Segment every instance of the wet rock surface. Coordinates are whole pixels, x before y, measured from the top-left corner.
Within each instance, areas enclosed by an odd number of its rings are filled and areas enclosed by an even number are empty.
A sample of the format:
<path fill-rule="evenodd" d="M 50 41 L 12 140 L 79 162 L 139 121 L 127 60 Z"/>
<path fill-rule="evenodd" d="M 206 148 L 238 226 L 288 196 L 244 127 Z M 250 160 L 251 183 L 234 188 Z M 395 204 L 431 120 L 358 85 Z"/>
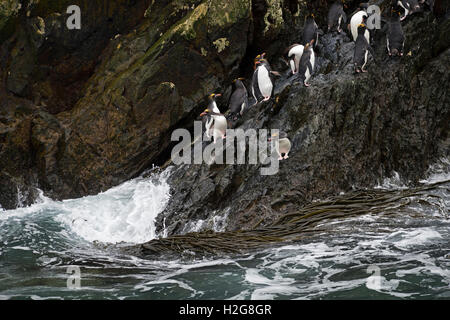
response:
<path fill-rule="evenodd" d="M 193 228 L 186 221 L 205 221 L 202 229 L 212 229 L 208 222 L 214 217 L 224 217 L 228 224 L 226 230 L 251 229 L 257 226 L 270 225 L 276 218 L 318 198 L 323 198 L 357 188 L 372 187 L 395 172 L 412 184 L 421 178 L 436 156 L 448 155 L 450 109 L 448 91 L 437 84 L 449 84 L 449 64 L 450 60 L 449 40 L 442 40 L 450 25 L 448 20 L 438 22 L 429 13 L 420 16 L 415 16 L 405 22 L 406 46 L 407 55 L 401 59 L 389 59 L 385 51 L 385 39 L 383 34 L 376 34 L 375 43 L 377 63 L 372 60 L 368 67 L 369 73 L 355 75 L 352 62 L 354 45 L 345 34 L 327 34 L 320 38 L 319 54 L 315 76 L 310 81 L 312 87 L 306 88 L 293 76 L 284 75 L 277 83 L 275 90 L 276 97 L 270 101 L 252 107 L 236 126 L 242 128 L 272 128 L 286 131 L 293 144 L 289 159 L 281 161 L 279 173 L 272 176 L 261 176 L 259 166 L 245 165 L 194 165 L 177 167 L 170 179 L 173 190 L 171 200 L 165 211 L 157 217 L 159 229 L 167 228 L 170 234 L 181 234 Z"/>

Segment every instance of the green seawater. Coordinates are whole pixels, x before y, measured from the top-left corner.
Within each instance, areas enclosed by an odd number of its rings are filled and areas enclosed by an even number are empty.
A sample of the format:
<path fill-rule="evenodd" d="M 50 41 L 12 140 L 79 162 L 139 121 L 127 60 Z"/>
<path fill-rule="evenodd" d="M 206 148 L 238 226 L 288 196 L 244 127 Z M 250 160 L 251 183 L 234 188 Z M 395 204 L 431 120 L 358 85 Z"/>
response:
<path fill-rule="evenodd" d="M 270 247 L 255 252 L 211 258 L 182 256 L 162 260 L 144 259 L 128 255 L 103 244 L 107 242 L 125 244 L 145 242 L 157 236 L 154 232 L 154 219 L 170 199 L 169 188 L 165 181 L 167 175 L 134 179 L 99 195 L 59 202 L 41 196 L 39 201 L 30 207 L 0 212 L 0 299 L 450 299 L 450 174 L 439 171 L 423 184 L 445 181 L 419 197 L 410 197 L 409 204 L 379 215 L 368 215 L 323 222 L 317 226 L 317 232 L 304 240 Z M 406 188 L 399 183 L 387 181 L 380 188 Z M 199 226 L 201 221 L 192 224 Z"/>

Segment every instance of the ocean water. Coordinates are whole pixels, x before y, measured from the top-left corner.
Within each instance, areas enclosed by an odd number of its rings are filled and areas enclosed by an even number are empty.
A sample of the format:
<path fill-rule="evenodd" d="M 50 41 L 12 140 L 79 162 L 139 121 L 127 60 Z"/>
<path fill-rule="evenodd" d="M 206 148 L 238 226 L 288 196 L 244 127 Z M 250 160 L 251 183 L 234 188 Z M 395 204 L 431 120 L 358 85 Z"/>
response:
<path fill-rule="evenodd" d="M 140 243 L 163 236 L 155 234 L 154 220 L 170 199 L 170 189 L 167 180 L 170 170 L 147 177 L 133 179 L 98 195 L 62 201 L 54 201 L 41 194 L 38 202 L 30 207 L 0 212 L 0 299 L 249 299 L 450 299 L 450 161 L 443 159 L 431 168 L 427 178 L 420 182 L 425 185 L 446 181 L 420 196 L 410 197 L 408 205 L 376 215 L 368 215 L 322 222 L 312 236 L 300 241 L 271 247 L 248 253 L 217 258 L 172 258 L 168 260 L 144 259 L 124 254 L 105 243 L 122 245 Z M 377 189 L 393 190 L 409 188 L 397 174 L 381 182 Z M 226 216 L 211 224 L 219 232 L 226 224 Z M 191 231 L 198 230 L 203 221 L 195 221 L 187 225 Z"/>

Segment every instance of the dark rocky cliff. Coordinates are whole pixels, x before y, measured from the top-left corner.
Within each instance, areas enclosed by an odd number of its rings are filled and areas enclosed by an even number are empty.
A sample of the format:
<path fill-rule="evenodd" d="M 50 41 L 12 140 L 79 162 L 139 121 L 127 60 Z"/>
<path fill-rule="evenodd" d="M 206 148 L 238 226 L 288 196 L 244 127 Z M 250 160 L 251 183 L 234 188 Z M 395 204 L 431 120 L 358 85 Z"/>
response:
<path fill-rule="evenodd" d="M 286 66 L 279 60 L 285 47 L 299 40 L 305 15 L 314 11 L 320 26 L 324 30 L 327 7 L 331 1 L 244 0 L 222 1 L 79 1 L 82 12 L 82 29 L 69 31 L 65 27 L 67 1 L 8 1 L 0 10 L 0 76 L 0 204 L 4 209 L 33 202 L 36 186 L 48 195 L 58 199 L 97 193 L 137 175 L 154 164 L 164 164 L 170 155 L 170 132 L 179 127 L 191 128 L 205 104 L 205 97 L 212 92 L 225 93 L 218 105 L 224 113 L 231 80 L 239 76 L 251 77 L 253 56 L 265 51 L 275 70 L 286 71 Z M 184 232 L 187 221 L 207 220 L 228 215 L 228 229 L 246 228 L 269 223 L 278 216 L 310 201 L 357 187 L 370 187 L 395 171 L 412 183 L 423 177 L 428 167 L 436 158 L 448 155 L 450 149 L 449 132 L 450 107 L 448 92 L 450 55 L 448 34 L 450 30 L 449 20 L 441 8 L 438 13 L 424 12 L 408 17 L 403 24 L 407 37 L 405 45 L 406 55 L 400 59 L 387 59 L 383 32 L 375 34 L 375 49 L 379 63 L 370 62 L 368 74 L 354 75 L 352 66 L 353 44 L 346 35 L 326 34 L 320 40 L 317 70 L 308 89 L 285 75 L 277 80 L 276 99 L 251 108 L 238 124 L 243 128 L 280 128 L 287 132 L 294 145 L 290 158 L 280 163 L 280 172 L 274 176 L 261 176 L 258 166 L 193 165 L 176 167 L 171 178 L 172 198 L 167 208 L 159 217 L 158 226 L 167 225 L 171 234 Z M 348 1 L 351 14 L 358 1 Z M 377 1 L 386 10 L 388 1 Z"/>

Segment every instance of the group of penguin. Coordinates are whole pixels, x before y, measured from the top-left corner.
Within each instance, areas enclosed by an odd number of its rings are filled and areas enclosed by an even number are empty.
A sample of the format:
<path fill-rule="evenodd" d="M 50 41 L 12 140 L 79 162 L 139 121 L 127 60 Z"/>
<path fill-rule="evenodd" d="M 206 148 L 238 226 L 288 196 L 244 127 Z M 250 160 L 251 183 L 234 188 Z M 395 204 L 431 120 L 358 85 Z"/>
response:
<path fill-rule="evenodd" d="M 313 73 L 316 59 L 314 50 L 319 42 L 319 28 L 314 19 L 314 14 L 310 14 L 306 19 L 303 30 L 302 44 L 293 44 L 285 50 L 285 57 L 293 75 L 298 75 L 306 88 L 310 86 L 308 82 Z M 369 52 L 375 57 L 371 42 L 370 34 L 366 24 L 369 14 L 367 10 L 369 6 L 368 3 L 361 3 L 357 12 L 352 15 L 348 28 L 355 43 L 354 56 L 355 73 L 365 72 Z M 420 8 L 418 0 L 395 0 L 392 8 L 390 18 L 386 22 L 388 27 L 386 35 L 387 43 L 387 51 L 389 56 L 402 56 L 405 37 L 400 23 L 409 15 L 415 12 Z M 275 76 L 281 76 L 278 72 L 272 70 L 264 52 L 254 58 L 254 70 L 251 83 L 251 93 L 255 101 L 255 105 L 261 102 L 269 100 L 273 94 Z M 207 138 L 213 138 L 214 143 L 219 139 L 224 139 L 228 125 L 227 117 L 221 113 L 215 100 L 222 94 L 210 94 L 208 108 L 199 116 L 203 117 Z M 237 120 L 249 106 L 249 99 L 248 92 L 243 82 L 245 78 L 237 78 L 233 82 L 235 88 L 229 100 L 229 117 L 233 121 Z M 328 33 L 336 30 L 340 34 L 347 19 L 344 8 L 346 7 L 345 0 L 338 0 L 330 6 L 328 14 Z M 278 143 L 274 146 L 280 160 L 287 159 L 291 148 L 291 144 L 285 132 L 280 131 Z M 425 3 L 432 8 L 434 0 L 420 0 L 420 3 Z M 403 17 L 400 11 L 404 11 Z"/>

